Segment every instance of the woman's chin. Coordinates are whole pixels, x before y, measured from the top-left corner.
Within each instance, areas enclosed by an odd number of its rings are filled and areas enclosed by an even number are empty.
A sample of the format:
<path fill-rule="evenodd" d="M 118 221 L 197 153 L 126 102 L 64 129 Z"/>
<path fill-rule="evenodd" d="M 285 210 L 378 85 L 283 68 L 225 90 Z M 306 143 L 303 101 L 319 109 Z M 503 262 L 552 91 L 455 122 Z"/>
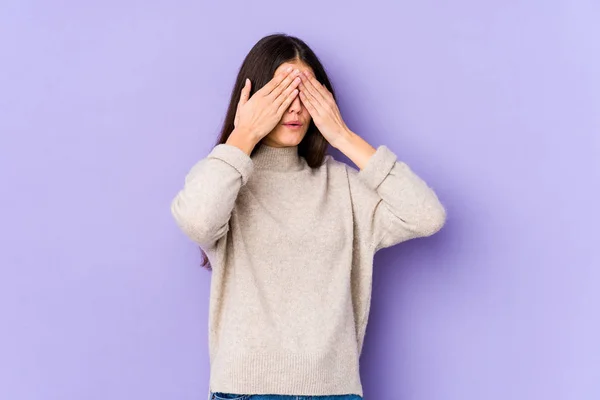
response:
<path fill-rule="evenodd" d="M 302 140 L 306 132 L 295 131 L 291 130 L 284 131 L 274 132 L 265 137 L 267 143 L 275 143 L 279 146 L 295 146 L 299 144 Z"/>

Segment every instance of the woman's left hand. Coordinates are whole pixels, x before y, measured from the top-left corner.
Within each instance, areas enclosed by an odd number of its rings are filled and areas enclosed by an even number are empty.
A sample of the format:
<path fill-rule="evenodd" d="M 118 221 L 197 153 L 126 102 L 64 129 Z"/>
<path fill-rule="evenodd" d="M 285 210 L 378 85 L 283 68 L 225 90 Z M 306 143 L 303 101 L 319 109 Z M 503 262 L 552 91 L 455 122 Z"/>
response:
<path fill-rule="evenodd" d="M 335 147 L 338 142 L 346 137 L 350 132 L 342 118 L 339 109 L 331 92 L 312 75 L 308 71 L 304 71 L 300 76 L 302 80 L 299 85 L 300 91 L 300 99 L 310 114 L 316 126 L 327 141 Z"/>

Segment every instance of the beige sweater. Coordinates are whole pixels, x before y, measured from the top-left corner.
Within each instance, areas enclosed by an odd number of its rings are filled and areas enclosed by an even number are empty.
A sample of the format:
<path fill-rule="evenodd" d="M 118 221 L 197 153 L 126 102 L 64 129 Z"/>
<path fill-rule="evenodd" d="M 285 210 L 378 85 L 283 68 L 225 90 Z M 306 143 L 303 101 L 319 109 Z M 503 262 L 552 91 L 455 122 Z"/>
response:
<path fill-rule="evenodd" d="M 275 148 L 259 143 L 251 157 L 233 145 L 219 143 L 207 156 L 192 167 L 185 179 L 185 185 L 172 202 L 171 211 L 179 227 L 206 252 L 213 268 L 209 304 L 209 340 L 210 372 L 209 391 L 244 394 L 326 395 L 363 393 L 359 370 L 359 360 L 370 309 L 373 258 L 375 251 L 412 238 L 431 235 L 440 229 L 445 221 L 445 210 L 432 189 L 422 180 L 386 146 L 381 145 L 360 172 L 329 155 L 319 168 L 311 169 L 297 151 L 297 147 Z"/>

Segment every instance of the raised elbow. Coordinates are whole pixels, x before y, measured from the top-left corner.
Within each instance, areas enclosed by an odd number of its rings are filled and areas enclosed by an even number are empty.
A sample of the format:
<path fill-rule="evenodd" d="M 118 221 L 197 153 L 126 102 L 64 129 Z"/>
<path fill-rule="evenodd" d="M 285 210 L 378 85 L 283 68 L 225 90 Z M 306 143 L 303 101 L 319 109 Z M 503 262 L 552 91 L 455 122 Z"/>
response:
<path fill-rule="evenodd" d="M 430 208 L 420 224 L 421 226 L 423 236 L 430 236 L 440 231 L 445 224 L 447 217 L 447 213 L 445 207 L 440 203 L 434 207 Z"/>
<path fill-rule="evenodd" d="M 204 216 L 200 209 L 191 209 L 185 206 L 181 200 L 182 199 L 175 198 L 171 204 L 171 213 L 176 223 L 183 233 L 195 242 L 202 246 L 207 246 L 215 242 L 223 233 L 219 227 L 214 227 L 209 221 L 212 219 L 208 216 Z"/>

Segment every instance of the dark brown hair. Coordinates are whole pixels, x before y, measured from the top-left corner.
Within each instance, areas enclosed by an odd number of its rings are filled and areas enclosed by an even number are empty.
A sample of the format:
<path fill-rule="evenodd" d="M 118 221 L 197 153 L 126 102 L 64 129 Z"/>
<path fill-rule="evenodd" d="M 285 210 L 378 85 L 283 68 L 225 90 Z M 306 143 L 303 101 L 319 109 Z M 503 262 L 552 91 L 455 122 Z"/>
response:
<path fill-rule="evenodd" d="M 312 68 L 315 78 L 327 88 L 336 99 L 334 90 L 322 64 L 316 55 L 305 42 L 296 37 L 281 33 L 266 36 L 259 40 L 252 48 L 246 56 L 239 70 L 231 95 L 228 107 L 219 137 L 214 146 L 225 143 L 234 129 L 234 120 L 237 107 L 246 78 L 250 79 L 251 83 L 250 97 L 272 79 L 277 68 L 283 63 L 298 60 Z M 298 152 L 306 161 L 309 166 L 313 168 L 320 166 L 323 162 L 329 144 L 319 131 L 312 120 L 303 139 L 298 145 Z M 202 251 L 203 256 L 202 265 L 211 269 L 207 255 Z M 253 149 L 252 154 L 260 144 Z"/>

